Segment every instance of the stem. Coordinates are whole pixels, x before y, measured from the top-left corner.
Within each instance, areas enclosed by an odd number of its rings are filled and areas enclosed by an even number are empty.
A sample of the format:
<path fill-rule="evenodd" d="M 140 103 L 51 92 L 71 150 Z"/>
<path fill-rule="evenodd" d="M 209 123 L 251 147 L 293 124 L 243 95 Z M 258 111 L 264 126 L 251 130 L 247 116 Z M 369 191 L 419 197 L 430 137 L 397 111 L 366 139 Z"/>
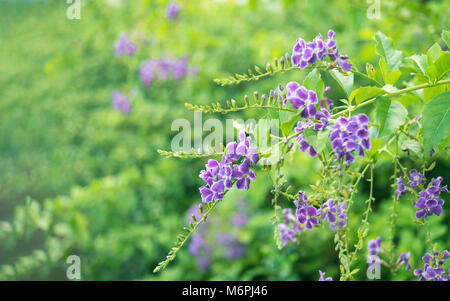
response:
<path fill-rule="evenodd" d="M 364 217 L 358 230 L 358 242 L 355 246 L 355 250 L 350 254 L 349 259 L 349 266 L 351 270 L 351 264 L 356 260 L 358 251 L 362 249 L 364 239 L 367 235 L 368 230 L 369 226 L 368 220 L 369 214 L 372 210 L 371 207 L 373 199 L 374 201 L 373 194 L 373 162 L 369 163 L 370 169 L 370 179 L 367 181 L 370 182 L 370 190 L 369 197 L 366 201 L 367 205 L 367 209 L 364 213 Z"/>
<path fill-rule="evenodd" d="M 192 227 L 179 243 L 177 240 L 176 246 L 171 249 L 171 250 L 164 261 L 160 262 L 157 267 L 153 270 L 154 273 L 158 272 L 166 267 L 171 261 L 175 259 L 177 253 L 189 239 L 192 234 L 196 231 L 200 224 L 204 222 L 218 203 L 220 202 L 216 201 L 210 205 L 208 209 L 203 216 L 203 218 L 195 223 L 194 223 Z M 184 229 L 189 229 L 185 227 Z"/>
<path fill-rule="evenodd" d="M 395 262 L 394 263 L 395 258 L 393 250 L 394 250 L 394 239 L 395 233 L 394 235 L 395 227 L 396 209 L 398 202 L 396 195 L 394 191 L 393 198 L 393 203 L 391 208 L 392 208 L 390 219 L 389 236 L 388 246 L 389 250 L 389 266 L 391 270 L 392 274 L 393 273 L 395 272 L 394 268 Z M 396 144 L 396 151 L 394 161 L 394 181 L 393 188 L 398 187 L 398 184 L 396 184 L 398 165 L 398 137 L 397 135 Z"/>

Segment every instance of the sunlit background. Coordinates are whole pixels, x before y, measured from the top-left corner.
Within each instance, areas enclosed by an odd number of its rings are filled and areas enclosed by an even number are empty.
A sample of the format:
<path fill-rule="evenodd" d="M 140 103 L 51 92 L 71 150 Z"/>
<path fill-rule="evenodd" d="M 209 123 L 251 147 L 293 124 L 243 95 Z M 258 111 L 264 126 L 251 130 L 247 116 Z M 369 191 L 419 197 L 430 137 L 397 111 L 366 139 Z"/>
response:
<path fill-rule="evenodd" d="M 289 52 L 298 36 L 309 40 L 331 29 L 335 31 L 340 51 L 348 55 L 358 68 L 365 70 L 366 61 L 377 65 L 373 36 L 378 31 L 384 32 L 406 56 L 423 51 L 439 39 L 442 30 L 449 27 L 450 6 L 448 1 L 414 1 L 380 0 L 380 19 L 367 17 L 370 5 L 364 1 L 220 0 L 177 0 L 179 14 L 167 13 L 169 1 L 132 0 L 81 0 L 81 19 L 68 19 L 66 1 L 0 1 L 0 221 L 0 280 L 66 280 L 66 259 L 70 254 L 81 257 L 81 280 L 317 280 L 319 269 L 334 277 L 339 273 L 332 232 L 327 229 L 305 233 L 298 244 L 291 244 L 279 251 L 274 241 L 269 177 L 261 171 L 250 191 L 231 191 L 206 224 L 201 226 L 199 236 L 188 243 L 166 270 L 154 275 L 152 270 L 164 257 L 184 224 L 190 207 L 200 202 L 198 174 L 205 163 L 202 159 L 167 159 L 159 156 L 156 149 L 170 149 L 172 121 L 177 118 L 193 119 L 193 113 L 184 107 L 185 102 L 201 104 L 242 98 L 256 90 L 269 91 L 281 83 L 305 76 L 301 71 L 237 86 L 219 87 L 212 79 L 242 72 L 255 65 L 265 66 L 266 62 Z M 386 223 L 389 217 L 391 164 L 387 159 L 375 173 L 375 213 L 371 217 L 369 238 L 387 237 Z M 412 251 L 412 260 L 418 265 L 426 245 L 412 219 L 415 210 L 407 201 L 399 206 L 398 251 Z M 291 185 L 305 189 L 316 180 L 319 163 L 296 151 L 285 166 Z M 174 74 L 154 79 L 147 85 L 140 80 L 139 67 L 150 60 L 182 64 L 179 78 Z M 450 246 L 448 226 L 449 205 L 445 212 L 431 224 L 434 238 L 444 246 Z M 137 46 L 133 56 L 115 54 L 115 44 L 124 33 Z M 441 156 L 431 174 L 450 179 L 448 158 Z M 111 103 L 114 91 L 125 94 L 130 100 L 129 110 Z M 382 279 L 406 280 L 414 278 L 411 272 L 401 271 L 395 275 L 383 270 Z M 361 211 L 369 187 L 361 187 L 355 201 L 355 211 Z M 237 115 L 244 118 L 262 118 L 256 111 Z M 202 244 L 201 251 L 195 255 L 189 243 Z M 366 264 L 363 256 L 357 267 L 365 269 Z M 350 223 L 359 224 L 355 214 L 350 216 Z M 365 280 L 365 272 L 357 277 Z M 342 97 L 336 93 L 331 98 Z"/>

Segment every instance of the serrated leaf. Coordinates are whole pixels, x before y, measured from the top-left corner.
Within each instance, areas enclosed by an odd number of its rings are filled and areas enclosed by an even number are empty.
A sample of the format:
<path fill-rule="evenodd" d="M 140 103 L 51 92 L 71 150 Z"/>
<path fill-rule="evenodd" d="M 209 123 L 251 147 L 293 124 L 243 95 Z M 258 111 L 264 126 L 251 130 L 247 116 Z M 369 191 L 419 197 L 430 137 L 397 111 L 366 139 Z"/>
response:
<path fill-rule="evenodd" d="M 396 101 L 392 101 L 387 97 L 382 96 L 377 98 L 376 104 L 375 119 L 379 126 L 378 137 L 382 137 L 392 133 L 399 128 L 400 125 L 404 124 L 407 118 L 408 112 L 403 106 L 402 104 Z"/>
<path fill-rule="evenodd" d="M 450 92 L 446 92 L 435 97 L 427 104 L 426 104 L 423 112 L 422 125 L 424 144 L 424 152 L 427 153 L 435 146 L 437 145 L 444 139 L 450 135 Z"/>
<path fill-rule="evenodd" d="M 374 38 L 376 42 L 376 50 L 377 54 L 384 58 L 389 66 L 389 70 L 392 71 L 398 70 L 402 62 L 403 57 L 402 52 L 394 49 L 391 38 L 387 37 L 382 32 L 376 33 Z"/>
<path fill-rule="evenodd" d="M 330 70 L 330 74 L 333 78 L 335 80 L 345 93 L 347 97 L 349 97 L 353 88 L 354 78 L 353 73 L 346 75 L 343 74 L 337 70 L 333 69 L 334 70 Z"/>

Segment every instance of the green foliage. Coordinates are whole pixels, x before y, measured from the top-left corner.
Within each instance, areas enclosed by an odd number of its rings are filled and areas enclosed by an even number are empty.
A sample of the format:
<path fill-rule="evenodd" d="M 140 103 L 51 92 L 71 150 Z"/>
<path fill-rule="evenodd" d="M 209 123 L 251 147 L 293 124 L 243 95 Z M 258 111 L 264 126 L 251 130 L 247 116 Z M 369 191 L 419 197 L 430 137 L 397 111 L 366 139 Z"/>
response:
<path fill-rule="evenodd" d="M 387 97 L 378 97 L 376 103 L 375 119 L 378 125 L 378 137 L 385 136 L 391 134 L 398 129 L 401 125 L 405 123 L 408 113 L 408 111 L 402 106 L 400 102 L 394 101 Z"/>
<path fill-rule="evenodd" d="M 425 106 L 423 114 L 423 135 L 425 151 L 426 153 L 430 151 L 433 147 L 437 146 L 440 142 L 448 137 L 450 133 L 450 92 L 446 92 L 435 97 L 427 104 Z"/>

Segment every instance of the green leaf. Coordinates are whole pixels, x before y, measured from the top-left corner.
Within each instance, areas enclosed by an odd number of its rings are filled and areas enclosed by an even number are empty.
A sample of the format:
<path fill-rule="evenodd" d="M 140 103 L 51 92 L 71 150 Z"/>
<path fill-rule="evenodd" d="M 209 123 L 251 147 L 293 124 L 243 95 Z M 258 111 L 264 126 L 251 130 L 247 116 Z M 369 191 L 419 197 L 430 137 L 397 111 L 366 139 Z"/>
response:
<path fill-rule="evenodd" d="M 353 73 L 346 75 L 343 74 L 337 70 L 333 69 L 334 70 L 330 70 L 330 73 L 333 78 L 339 85 L 346 94 L 347 97 L 349 97 L 353 88 L 353 84 L 354 80 Z"/>
<path fill-rule="evenodd" d="M 311 90 L 315 91 L 320 102 L 321 98 L 322 99 L 324 92 L 325 86 L 323 80 L 322 82 L 320 71 L 317 69 L 313 69 L 306 77 L 303 82 L 303 86 L 310 90 Z"/>
<path fill-rule="evenodd" d="M 300 115 L 302 110 L 298 110 L 300 111 L 297 113 L 292 112 L 282 111 L 279 112 L 280 122 L 280 128 L 284 136 L 287 137 L 296 123 Z"/>
<path fill-rule="evenodd" d="M 450 84 L 445 84 L 447 85 L 443 85 L 427 88 L 423 89 L 422 96 L 425 103 L 427 103 L 436 96 L 446 92 L 450 90 Z"/>
<path fill-rule="evenodd" d="M 426 68 L 425 71 L 430 80 L 434 82 L 442 78 L 446 73 L 450 71 L 450 53 L 448 52 L 444 52 L 435 60 L 434 64 Z"/>
<path fill-rule="evenodd" d="M 390 134 L 397 130 L 402 124 L 404 124 L 407 118 L 408 112 L 402 105 L 401 103 L 396 101 L 392 101 L 387 97 L 378 97 L 376 103 L 375 120 L 379 127 L 378 138 Z"/>
<path fill-rule="evenodd" d="M 449 49 L 450 49 L 450 31 L 443 30 L 441 36 L 443 40 L 446 44 Z"/>
<path fill-rule="evenodd" d="M 311 128 L 304 130 L 304 137 L 307 142 L 312 146 L 317 153 L 321 152 L 326 148 L 327 144 L 329 141 L 328 137 L 330 132 L 329 131 L 329 130 L 320 131 L 316 131 Z"/>
<path fill-rule="evenodd" d="M 386 92 L 382 89 L 377 87 L 371 86 L 364 86 L 366 87 L 361 87 L 351 92 L 350 99 L 351 102 L 354 98 L 356 104 L 360 104 L 362 101 L 381 95 L 385 93 Z"/>
<path fill-rule="evenodd" d="M 407 150 L 408 150 L 417 156 L 417 157 L 422 158 L 422 149 L 420 143 L 414 140 L 410 139 L 408 139 L 403 142 L 401 146 L 401 149 L 406 151 Z"/>
<path fill-rule="evenodd" d="M 450 92 L 446 92 L 435 97 L 427 104 L 425 106 L 423 114 L 422 123 L 423 126 L 424 152 L 427 153 L 435 146 L 439 144 L 443 140 L 447 138 L 450 134 Z"/>
<path fill-rule="evenodd" d="M 427 61 L 428 65 L 432 65 L 440 56 L 442 52 L 441 47 L 436 43 L 435 43 L 428 49 L 427 54 Z"/>
<path fill-rule="evenodd" d="M 402 52 L 394 49 L 392 43 L 391 39 L 380 32 L 376 33 L 374 38 L 376 42 L 376 53 L 385 59 L 389 67 L 390 71 L 398 70 L 402 62 L 402 56 L 403 58 Z"/>
<path fill-rule="evenodd" d="M 407 94 L 403 94 L 398 97 L 394 98 L 396 100 L 400 102 L 403 106 L 407 108 L 408 107 L 411 105 L 418 104 L 422 104 L 423 102 L 421 98 L 417 95 L 412 93 L 405 93 Z"/>
<path fill-rule="evenodd" d="M 374 158 L 380 148 L 381 148 L 382 144 L 383 141 L 380 139 L 374 139 L 372 140 L 371 141 L 371 148 L 368 153 L 370 158 Z"/>

